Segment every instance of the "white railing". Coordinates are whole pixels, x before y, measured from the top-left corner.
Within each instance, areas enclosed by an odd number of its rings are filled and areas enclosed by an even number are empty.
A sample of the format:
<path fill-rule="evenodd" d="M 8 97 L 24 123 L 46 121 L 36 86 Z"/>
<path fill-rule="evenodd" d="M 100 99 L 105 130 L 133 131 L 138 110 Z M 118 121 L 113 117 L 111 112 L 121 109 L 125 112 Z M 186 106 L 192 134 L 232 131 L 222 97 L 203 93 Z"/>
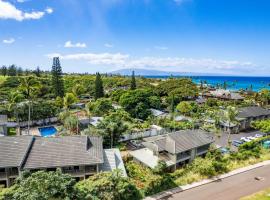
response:
<path fill-rule="evenodd" d="M 152 129 L 145 131 L 141 132 L 137 132 L 128 134 L 122 135 L 120 140 L 118 141 L 122 142 L 136 139 L 148 137 L 154 136 L 161 135 L 168 133 L 165 129 L 158 130 L 156 129 Z"/>

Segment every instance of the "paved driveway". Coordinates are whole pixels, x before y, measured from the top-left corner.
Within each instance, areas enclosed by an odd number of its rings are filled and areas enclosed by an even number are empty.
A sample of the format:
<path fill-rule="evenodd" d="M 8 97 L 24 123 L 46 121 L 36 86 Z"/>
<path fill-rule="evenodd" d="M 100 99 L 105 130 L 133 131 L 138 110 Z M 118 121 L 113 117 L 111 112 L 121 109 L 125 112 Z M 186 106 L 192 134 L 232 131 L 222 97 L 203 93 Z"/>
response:
<path fill-rule="evenodd" d="M 195 188 L 178 193 L 169 197 L 163 198 L 163 200 L 237 200 L 242 197 L 252 194 L 259 191 L 270 187 L 270 166 L 265 166 L 247 172 L 230 177 L 217 182 L 212 183 Z M 258 181 L 253 178 L 257 176 L 263 177 L 265 179 Z"/>
<path fill-rule="evenodd" d="M 231 134 L 231 139 L 234 140 L 240 140 L 241 137 L 255 136 L 253 135 L 258 134 L 263 134 L 259 131 L 251 131 L 249 132 L 241 132 L 238 134 Z M 215 144 L 221 146 L 225 147 L 226 145 L 227 147 L 228 135 L 227 133 L 222 133 L 222 136 L 219 138 L 215 136 Z"/>

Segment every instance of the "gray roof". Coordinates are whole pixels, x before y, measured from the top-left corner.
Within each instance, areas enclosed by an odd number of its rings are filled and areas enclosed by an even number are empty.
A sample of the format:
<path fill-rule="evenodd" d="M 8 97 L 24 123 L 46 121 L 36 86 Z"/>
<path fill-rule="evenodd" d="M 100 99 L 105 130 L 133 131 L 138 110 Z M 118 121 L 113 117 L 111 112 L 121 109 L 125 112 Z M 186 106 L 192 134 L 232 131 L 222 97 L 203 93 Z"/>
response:
<path fill-rule="evenodd" d="M 179 131 L 172 133 L 166 135 L 148 138 L 143 144 L 148 147 L 150 146 L 151 148 L 151 145 L 147 145 L 147 143 L 152 143 L 150 144 L 155 145 L 155 149 L 156 149 L 160 152 L 165 150 L 173 154 L 183 152 L 191 149 L 210 144 L 214 142 L 213 137 L 210 136 L 205 132 L 201 130 L 182 130 L 184 131 Z"/>
<path fill-rule="evenodd" d="M 160 116 L 165 116 L 169 114 L 164 112 L 163 111 L 151 108 L 150 110 L 153 116 L 157 117 Z"/>
<path fill-rule="evenodd" d="M 242 100 L 245 98 L 243 97 L 238 93 L 233 92 L 229 94 L 231 95 L 230 98 L 230 99 L 235 100 Z"/>
<path fill-rule="evenodd" d="M 119 149 L 105 149 L 104 152 L 104 162 L 101 166 L 101 171 L 111 171 L 115 169 L 119 169 L 121 170 L 124 177 L 128 176 L 127 175 L 123 161 L 121 157 L 121 155 Z"/>
<path fill-rule="evenodd" d="M 18 136 L 10 137 L 2 136 L 4 137 L 0 137 L 0 168 L 7 167 L 21 167 L 25 159 L 25 157 L 27 153 L 30 148 L 33 138 L 32 136 Z"/>
<path fill-rule="evenodd" d="M 99 137 L 77 136 L 68 136 L 64 137 L 57 137 L 51 138 L 35 137 L 34 143 L 26 161 L 24 168 L 26 169 L 45 168 L 67 166 L 89 165 L 93 164 L 102 163 L 103 161 L 103 154 L 102 139 Z"/>
<path fill-rule="evenodd" d="M 212 137 L 206 134 L 206 132 L 199 130 L 183 130 L 185 131 L 180 131 L 167 135 L 175 142 L 175 146 L 174 153 L 177 153 L 185 151 L 190 149 L 195 148 L 209 144 L 213 143 L 214 141 Z"/>
<path fill-rule="evenodd" d="M 250 107 L 240 108 L 239 111 L 238 118 L 247 118 L 254 117 L 265 116 L 270 115 L 270 111 L 261 107 L 256 106 L 252 106 Z"/>

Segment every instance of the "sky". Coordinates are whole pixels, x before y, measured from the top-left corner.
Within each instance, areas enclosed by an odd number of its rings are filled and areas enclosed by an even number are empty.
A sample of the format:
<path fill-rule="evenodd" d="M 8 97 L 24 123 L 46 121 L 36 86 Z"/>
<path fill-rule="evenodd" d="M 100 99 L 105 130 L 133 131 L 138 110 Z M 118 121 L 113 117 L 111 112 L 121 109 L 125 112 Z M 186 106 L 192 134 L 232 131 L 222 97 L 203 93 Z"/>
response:
<path fill-rule="evenodd" d="M 8 65 L 15 64 L 24 68 L 34 69 L 38 66 L 43 70 L 51 70 L 52 57 L 59 56 L 61 63 L 64 72 L 109 72 L 120 69 L 139 68 L 167 71 L 227 74 L 251 76 L 270 76 L 270 0 L 265 0 L 0 0 L 0 65 Z"/>

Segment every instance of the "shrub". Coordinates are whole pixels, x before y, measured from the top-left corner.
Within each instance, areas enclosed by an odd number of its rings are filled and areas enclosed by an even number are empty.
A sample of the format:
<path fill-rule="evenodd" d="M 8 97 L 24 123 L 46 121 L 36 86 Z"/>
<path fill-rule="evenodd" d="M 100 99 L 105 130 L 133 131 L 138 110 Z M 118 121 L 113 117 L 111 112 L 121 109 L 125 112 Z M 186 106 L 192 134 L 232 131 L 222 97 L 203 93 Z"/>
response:
<path fill-rule="evenodd" d="M 100 200 L 138 200 L 142 198 L 142 196 L 135 186 L 135 185 L 131 183 L 129 179 L 122 176 L 122 173 L 118 170 L 116 170 L 112 172 L 105 172 L 97 174 L 91 177 L 84 181 L 79 182 L 76 186 L 79 192 L 79 199 L 84 200 L 93 200 L 91 199 Z"/>

